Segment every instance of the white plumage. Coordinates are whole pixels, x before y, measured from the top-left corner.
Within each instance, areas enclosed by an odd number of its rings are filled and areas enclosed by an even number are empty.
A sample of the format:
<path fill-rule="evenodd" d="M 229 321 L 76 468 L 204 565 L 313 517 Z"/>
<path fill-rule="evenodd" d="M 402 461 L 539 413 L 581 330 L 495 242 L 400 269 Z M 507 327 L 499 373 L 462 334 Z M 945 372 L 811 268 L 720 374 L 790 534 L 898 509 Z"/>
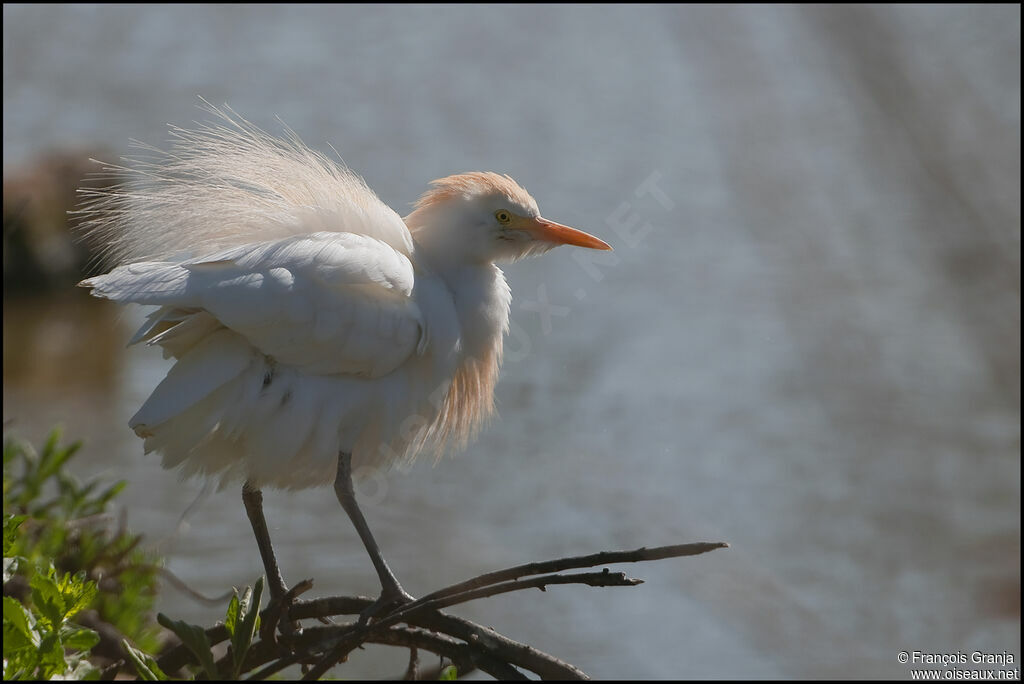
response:
<path fill-rule="evenodd" d="M 433 434 L 401 429 L 401 420 L 418 415 L 433 423 L 439 408 L 423 402 L 435 384 L 455 371 L 458 322 L 444 283 L 428 272 L 415 279 L 411 260 L 379 240 L 349 233 L 318 233 L 243 246 L 182 263 L 148 262 L 127 265 L 85 283 L 101 298 L 159 306 L 132 341 L 159 344 L 177 363 L 129 423 L 146 441 L 146 450 L 163 453 L 165 467 L 182 465 L 186 473 L 220 474 L 224 482 L 234 479 L 294 488 L 331 482 L 338 451 L 352 453 L 355 466 L 387 464 L 425 446 Z M 420 303 L 428 303 L 429 318 L 421 310 Z"/>
<path fill-rule="evenodd" d="M 158 307 L 131 341 L 159 345 L 176 363 L 129 423 L 150 450 L 161 453 L 165 467 L 263 486 L 299 488 L 332 482 L 339 453 L 350 454 L 353 466 L 385 467 L 469 438 L 491 412 L 511 296 L 495 260 L 512 260 L 562 244 L 608 249 L 599 239 L 541 218 L 533 199 L 510 178 L 490 173 L 461 174 L 436 181 L 405 220 L 381 202 L 356 175 L 303 145 L 292 133 L 286 141 L 271 137 L 229 112 L 212 109 L 225 123 L 189 131 L 174 129 L 175 147 L 118 170 L 130 180 L 112 190 L 89 191 L 82 213 L 88 234 L 101 241 L 119 266 L 108 274 L 82 281 L 97 297 Z"/>

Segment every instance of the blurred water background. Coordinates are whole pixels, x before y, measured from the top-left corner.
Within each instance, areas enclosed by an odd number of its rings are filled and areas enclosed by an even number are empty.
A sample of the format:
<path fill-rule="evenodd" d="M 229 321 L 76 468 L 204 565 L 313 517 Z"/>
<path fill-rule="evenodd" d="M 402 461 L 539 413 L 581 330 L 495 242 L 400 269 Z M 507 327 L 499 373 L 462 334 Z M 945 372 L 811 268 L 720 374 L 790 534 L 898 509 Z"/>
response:
<path fill-rule="evenodd" d="M 617 248 L 612 259 L 582 259 L 569 248 L 506 268 L 516 298 L 496 420 L 464 454 L 390 475 L 382 489 L 364 492 L 364 512 L 405 588 L 418 595 L 487 570 L 564 555 L 702 540 L 730 542 L 728 551 L 626 568 L 647 583 L 633 589 L 555 588 L 542 595 L 504 595 L 456 610 L 604 678 L 906 677 L 897 651 L 958 652 L 1020 652 L 1020 6 L 4 6 L 4 172 L 7 177 L 47 150 L 102 146 L 115 158 L 129 152 L 128 139 L 164 144 L 167 124 L 191 125 L 199 94 L 279 134 L 277 115 L 314 148 L 334 147 L 386 202 L 404 214 L 430 179 L 470 169 L 508 172 L 532 192 L 547 216 L 602 236 Z M 52 423 L 87 443 L 75 466 L 82 477 L 128 478 L 128 522 L 168 556 L 169 569 L 209 595 L 252 582 L 262 569 L 237 490 L 210 494 L 178 523 L 203 486 L 160 470 L 126 422 L 168 367 L 156 350 L 123 347 L 141 317 L 70 290 L 51 295 L 4 294 L 4 428 L 39 443 Z M 317 594 L 376 593 L 378 580 L 330 488 L 290 494 L 267 491 L 267 516 L 287 581 L 315 577 Z M 160 607 L 178 618 L 212 625 L 224 608 L 199 605 L 168 586 Z M 403 671 L 402 653 L 371 650 L 354 656 L 346 677 Z"/>

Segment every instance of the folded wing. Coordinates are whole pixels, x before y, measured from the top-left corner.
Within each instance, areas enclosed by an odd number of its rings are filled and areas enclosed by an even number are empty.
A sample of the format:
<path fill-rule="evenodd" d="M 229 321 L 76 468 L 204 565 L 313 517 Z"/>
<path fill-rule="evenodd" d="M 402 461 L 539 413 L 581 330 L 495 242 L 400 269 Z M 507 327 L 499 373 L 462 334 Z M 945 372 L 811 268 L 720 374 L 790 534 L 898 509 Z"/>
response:
<path fill-rule="evenodd" d="M 121 266 L 108 274 L 82 281 L 95 295 L 113 300 L 159 306 L 133 340 L 163 345 L 166 354 L 178 358 L 222 326 L 244 337 L 254 349 L 276 362 L 313 375 L 343 374 L 371 378 L 383 376 L 395 369 L 425 344 L 425 321 L 412 295 L 415 282 L 413 266 L 405 254 L 374 238 L 363 235 L 325 232 L 236 247 L 196 260 L 179 263 L 145 262 Z"/>

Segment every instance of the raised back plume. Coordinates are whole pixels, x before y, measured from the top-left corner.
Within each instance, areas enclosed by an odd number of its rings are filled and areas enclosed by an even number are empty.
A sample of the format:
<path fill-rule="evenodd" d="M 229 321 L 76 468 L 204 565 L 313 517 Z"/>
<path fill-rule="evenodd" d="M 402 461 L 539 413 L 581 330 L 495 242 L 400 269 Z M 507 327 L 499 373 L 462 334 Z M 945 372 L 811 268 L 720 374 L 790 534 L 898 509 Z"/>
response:
<path fill-rule="evenodd" d="M 229 247 L 323 231 L 343 231 L 374 237 L 409 255 L 413 242 L 400 217 L 374 194 L 359 176 L 323 154 L 306 147 L 290 129 L 285 139 L 277 139 L 254 126 L 229 108 L 217 108 L 205 101 L 203 108 L 221 121 L 190 130 L 170 126 L 172 146 L 166 151 L 138 142 L 133 143 L 146 154 L 124 160 L 126 165 L 106 165 L 100 175 L 113 176 L 121 183 L 104 189 L 79 189 L 84 200 L 77 212 L 83 237 L 115 265 L 150 260 L 166 261 L 205 255 Z"/>

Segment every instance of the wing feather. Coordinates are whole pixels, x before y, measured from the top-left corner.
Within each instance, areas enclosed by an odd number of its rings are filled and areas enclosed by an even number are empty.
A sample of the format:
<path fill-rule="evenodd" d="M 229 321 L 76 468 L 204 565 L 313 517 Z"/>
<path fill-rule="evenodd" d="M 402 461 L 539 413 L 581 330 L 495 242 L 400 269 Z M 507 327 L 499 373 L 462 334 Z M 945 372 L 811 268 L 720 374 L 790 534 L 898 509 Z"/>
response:
<path fill-rule="evenodd" d="M 163 306 L 133 338 L 159 344 L 185 339 L 190 347 L 197 342 L 185 333 L 209 328 L 209 320 L 189 324 L 190 315 L 205 314 L 244 337 L 254 348 L 276 361 L 311 374 L 346 374 L 374 378 L 391 372 L 418 350 L 426 323 L 412 295 L 415 282 L 413 265 L 405 254 L 372 237 L 349 233 L 317 233 L 232 248 L 200 260 L 179 263 L 145 262 L 120 267 L 108 274 L 82 281 L 95 295 L 117 301 Z"/>

